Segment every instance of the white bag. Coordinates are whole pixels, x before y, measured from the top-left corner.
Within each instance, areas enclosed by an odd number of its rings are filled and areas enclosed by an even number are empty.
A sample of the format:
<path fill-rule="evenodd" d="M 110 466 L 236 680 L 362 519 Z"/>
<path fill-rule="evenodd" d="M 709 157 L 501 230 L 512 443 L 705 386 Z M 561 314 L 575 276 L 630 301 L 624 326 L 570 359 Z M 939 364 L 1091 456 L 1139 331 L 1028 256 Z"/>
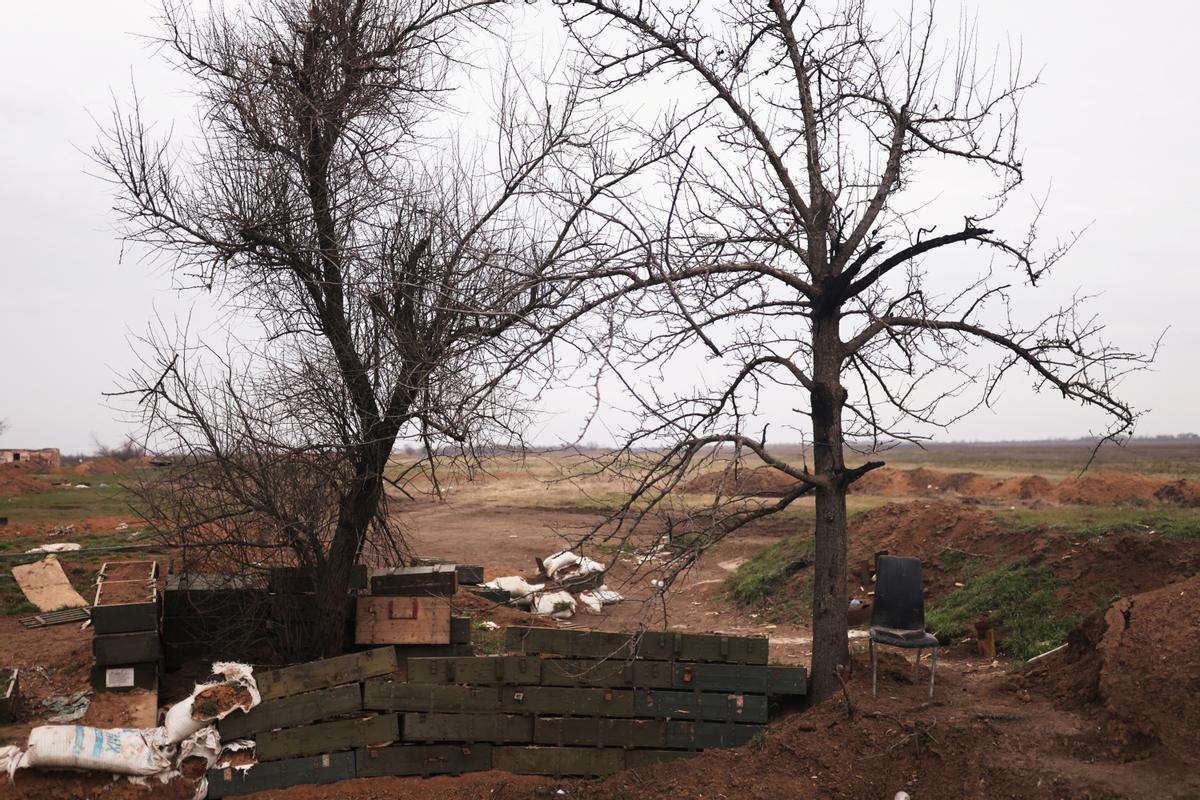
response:
<path fill-rule="evenodd" d="M 494 579 L 482 585 L 485 587 L 509 592 L 515 605 L 528 607 L 532 601 L 532 594 L 544 590 L 545 584 L 531 584 L 518 576 L 508 576 Z"/>
<path fill-rule="evenodd" d="M 83 769 L 130 775 L 154 775 L 171 769 L 171 759 L 153 742 L 155 729 L 102 729 L 83 726 L 49 725 L 34 728 L 30 733 L 26 752 L 19 766 L 52 769 Z"/>
<path fill-rule="evenodd" d="M 564 591 L 540 593 L 533 596 L 533 606 L 532 610 L 534 614 L 551 616 L 558 619 L 567 619 L 573 616 L 576 606 L 576 601 L 570 594 Z"/>

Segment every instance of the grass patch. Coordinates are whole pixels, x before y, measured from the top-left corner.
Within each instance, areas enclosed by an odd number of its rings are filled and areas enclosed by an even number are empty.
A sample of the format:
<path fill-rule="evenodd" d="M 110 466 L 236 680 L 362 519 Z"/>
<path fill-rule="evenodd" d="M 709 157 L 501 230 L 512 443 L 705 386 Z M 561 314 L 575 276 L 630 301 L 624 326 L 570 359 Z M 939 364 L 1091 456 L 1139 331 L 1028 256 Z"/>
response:
<path fill-rule="evenodd" d="M 1025 660 L 1063 643 L 1077 621 L 1074 617 L 1059 614 L 1053 591 L 1061 584 L 1047 568 L 1036 568 L 1020 562 L 999 567 L 976 576 L 935 605 L 927 614 L 926 627 L 942 638 L 959 637 L 968 632 L 967 625 L 988 618 L 1003 628 L 1002 651 L 1013 658 Z"/>
<path fill-rule="evenodd" d="M 87 481 L 91 487 L 87 489 L 56 487 L 43 492 L 21 494 L 0 500 L 0 515 L 8 516 L 13 523 L 43 523 L 47 522 L 66 523 L 93 516 L 129 517 L 131 522 L 135 521 L 129 506 L 133 495 L 119 483 L 133 481 L 136 477 L 129 473 L 120 474 L 83 476 L 65 476 L 43 475 L 35 476 L 40 480 L 50 481 L 57 478 L 63 478 L 77 482 Z"/>
<path fill-rule="evenodd" d="M 1028 530 L 1044 526 L 1066 531 L 1082 537 L 1089 538 L 1111 533 L 1139 532 L 1159 535 L 1167 539 L 1182 541 L 1200 541 L 1200 508 L 1117 506 L 1063 506 L 1033 509 L 1019 508 L 996 512 L 996 519 L 1011 530 Z"/>
<path fill-rule="evenodd" d="M 803 535 L 784 538 L 767 546 L 750 560 L 740 566 L 724 583 L 724 591 L 731 600 L 747 605 L 760 605 L 772 599 L 797 572 L 812 561 L 814 548 L 812 536 Z"/>

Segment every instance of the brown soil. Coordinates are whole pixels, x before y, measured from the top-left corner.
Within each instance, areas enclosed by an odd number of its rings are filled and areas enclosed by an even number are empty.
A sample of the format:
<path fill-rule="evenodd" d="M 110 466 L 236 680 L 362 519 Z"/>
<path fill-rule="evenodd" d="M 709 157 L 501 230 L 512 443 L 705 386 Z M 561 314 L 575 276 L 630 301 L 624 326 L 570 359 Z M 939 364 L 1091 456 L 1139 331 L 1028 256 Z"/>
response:
<path fill-rule="evenodd" d="M 106 606 L 135 603 L 141 603 L 154 602 L 154 582 L 143 580 L 126 580 L 112 581 L 106 580 L 101 583 L 96 604 Z"/>
<path fill-rule="evenodd" d="M 193 719 L 206 721 L 216 719 L 228 712 L 235 709 L 248 707 L 252 701 L 249 690 L 243 685 L 239 683 L 223 683 L 208 688 L 198 693 L 193 700 L 191 715 Z"/>
<path fill-rule="evenodd" d="M 167 784 L 152 780 L 143 786 L 107 774 L 66 772 L 41 772 L 30 770 L 19 770 L 12 784 L 5 778 L 0 781 L 0 800 L 84 800 L 193 800 L 195 789 L 194 782 L 184 779 L 177 779 Z"/>
<path fill-rule="evenodd" d="M 87 712 L 80 723 L 85 725 L 102 728 L 138 728 L 155 726 L 157 719 L 158 699 L 156 691 L 133 689 L 131 690 L 94 692 Z"/>
<path fill-rule="evenodd" d="M 144 560 L 140 561 L 114 562 L 107 562 L 103 571 L 103 580 L 108 581 L 129 581 L 149 579 L 153 573 L 155 561 Z"/>
<path fill-rule="evenodd" d="M 36 479 L 34 475 L 37 471 L 36 465 L 20 463 L 5 463 L 0 465 L 0 496 L 13 496 L 28 493 L 42 492 L 51 488 L 48 482 Z"/>
<path fill-rule="evenodd" d="M 1114 504 L 1136 502 L 1158 502 L 1171 505 L 1200 506 L 1200 483 L 1185 479 L 1175 480 L 1156 478 L 1122 470 L 1100 470 L 1054 483 L 1038 474 L 1004 479 L 968 472 L 948 472 L 925 468 L 903 470 L 885 467 L 869 472 L 851 486 L 852 493 L 869 495 L 934 497 L 950 495 L 988 499 L 1040 500 L 1084 504 Z M 700 475 L 684 486 L 684 492 L 710 494 L 718 492 L 733 496 L 778 496 L 793 488 L 797 482 L 784 473 L 767 466 L 738 472 L 724 471 Z"/>
<path fill-rule="evenodd" d="M 123 461 L 108 457 L 87 458 L 78 464 L 68 468 L 63 471 L 76 475 L 109 474 L 118 474 L 133 471 L 144 464 L 145 460 L 129 461 Z"/>

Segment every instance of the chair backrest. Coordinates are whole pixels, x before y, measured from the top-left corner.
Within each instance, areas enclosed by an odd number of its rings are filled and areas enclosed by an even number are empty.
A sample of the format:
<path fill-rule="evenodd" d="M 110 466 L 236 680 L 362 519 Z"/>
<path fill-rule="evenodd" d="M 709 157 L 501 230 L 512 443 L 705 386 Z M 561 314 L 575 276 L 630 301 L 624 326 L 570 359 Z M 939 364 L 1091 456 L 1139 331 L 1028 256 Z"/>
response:
<path fill-rule="evenodd" d="M 917 558 L 881 555 L 876 557 L 876 579 L 871 621 L 872 626 L 906 630 L 924 630 L 924 599 L 921 561 Z"/>

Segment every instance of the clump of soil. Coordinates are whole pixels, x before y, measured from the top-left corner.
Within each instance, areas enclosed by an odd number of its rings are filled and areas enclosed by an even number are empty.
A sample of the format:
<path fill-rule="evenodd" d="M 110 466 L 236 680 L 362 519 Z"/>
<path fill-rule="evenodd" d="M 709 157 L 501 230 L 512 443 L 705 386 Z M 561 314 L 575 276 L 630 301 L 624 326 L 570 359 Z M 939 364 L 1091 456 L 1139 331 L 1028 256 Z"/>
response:
<path fill-rule="evenodd" d="M 22 494 L 46 491 L 52 487 L 45 481 L 37 480 L 34 475 L 37 469 L 36 465 L 20 463 L 5 463 L 0 465 L 0 496 L 13 496 Z"/>
<path fill-rule="evenodd" d="M 249 708 L 252 700 L 249 690 L 241 682 L 227 682 L 209 687 L 198 693 L 193 700 L 191 712 L 192 719 L 207 721 L 215 719 L 230 711 L 240 708 Z"/>
<path fill-rule="evenodd" d="M 154 602 L 154 585 L 152 581 L 140 580 L 124 580 L 122 581 L 105 581 L 101 582 L 97 598 L 96 605 L 110 606 L 122 604 Z"/>
<path fill-rule="evenodd" d="M 1200 764 L 1200 662 L 1195 657 L 1195 633 L 1200 627 L 1200 575 L 1115 601 L 1106 611 L 1092 616 L 1072 634 L 1068 648 L 1060 656 L 1032 666 L 1023 679 L 1048 694 L 1062 707 L 1092 706 L 1102 718 L 1105 736 L 1115 757 L 1139 758 L 1159 749 L 1182 761 Z"/>

